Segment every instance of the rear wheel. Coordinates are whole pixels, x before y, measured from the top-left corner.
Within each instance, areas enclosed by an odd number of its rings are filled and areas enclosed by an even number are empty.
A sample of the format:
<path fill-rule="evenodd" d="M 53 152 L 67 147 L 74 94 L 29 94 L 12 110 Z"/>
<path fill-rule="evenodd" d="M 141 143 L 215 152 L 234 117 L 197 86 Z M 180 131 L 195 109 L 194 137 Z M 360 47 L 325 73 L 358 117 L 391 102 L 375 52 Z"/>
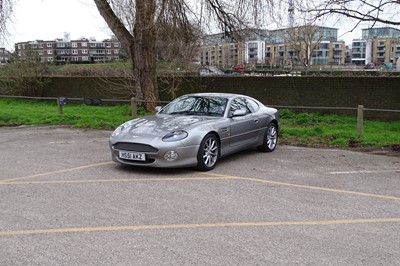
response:
<path fill-rule="evenodd" d="M 270 123 L 267 127 L 266 131 L 264 136 L 263 145 L 258 147 L 259 150 L 265 152 L 271 152 L 276 148 L 277 144 L 278 136 L 278 132 L 277 127 L 275 123 Z"/>
<path fill-rule="evenodd" d="M 209 134 L 204 137 L 204 138 L 201 143 L 199 148 L 197 157 L 198 163 L 197 168 L 201 171 L 208 171 L 213 169 L 217 163 L 217 162 L 219 158 L 219 142 L 217 138 L 214 134 Z"/>

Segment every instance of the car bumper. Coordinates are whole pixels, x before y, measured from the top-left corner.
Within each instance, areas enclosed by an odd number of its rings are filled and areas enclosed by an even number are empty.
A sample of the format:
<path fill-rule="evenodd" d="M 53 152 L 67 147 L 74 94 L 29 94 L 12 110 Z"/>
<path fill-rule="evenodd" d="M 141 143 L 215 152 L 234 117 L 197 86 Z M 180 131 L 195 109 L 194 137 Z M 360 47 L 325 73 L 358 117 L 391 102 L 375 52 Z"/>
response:
<path fill-rule="evenodd" d="M 171 143 L 166 143 L 161 147 L 157 147 L 158 151 L 156 152 L 143 152 L 139 151 L 129 150 L 131 152 L 135 152 L 144 153 L 146 160 L 144 161 L 127 160 L 119 157 L 119 151 L 121 150 L 115 148 L 115 145 L 110 144 L 112 160 L 119 163 L 129 165 L 148 167 L 170 168 L 183 167 L 191 167 L 197 165 L 197 157 L 199 145 L 189 146 L 177 147 Z M 172 161 L 166 160 L 164 157 L 165 153 L 170 151 L 174 151 L 179 155 L 176 159 Z"/>

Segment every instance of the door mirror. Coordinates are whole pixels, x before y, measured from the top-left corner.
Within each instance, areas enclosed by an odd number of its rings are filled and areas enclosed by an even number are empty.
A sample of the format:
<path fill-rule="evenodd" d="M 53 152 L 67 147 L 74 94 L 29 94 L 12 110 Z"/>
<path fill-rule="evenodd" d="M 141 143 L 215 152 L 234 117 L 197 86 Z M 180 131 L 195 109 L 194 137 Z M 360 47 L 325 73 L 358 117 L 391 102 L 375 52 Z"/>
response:
<path fill-rule="evenodd" d="M 231 114 L 230 118 L 231 117 L 243 116 L 247 114 L 247 111 L 244 109 L 238 109 L 240 110 L 236 110 L 232 113 Z"/>

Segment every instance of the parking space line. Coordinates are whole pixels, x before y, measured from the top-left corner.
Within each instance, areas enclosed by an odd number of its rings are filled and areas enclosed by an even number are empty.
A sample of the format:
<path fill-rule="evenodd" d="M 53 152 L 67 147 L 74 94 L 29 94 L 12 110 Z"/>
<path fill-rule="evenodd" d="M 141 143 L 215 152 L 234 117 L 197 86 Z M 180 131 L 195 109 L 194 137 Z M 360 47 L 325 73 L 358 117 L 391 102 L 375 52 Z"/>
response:
<path fill-rule="evenodd" d="M 400 173 L 400 169 L 394 169 L 392 170 L 368 170 L 352 171 L 348 171 L 334 172 L 330 172 L 328 173 L 334 175 L 347 174 L 357 174 L 374 173 Z"/>
<path fill-rule="evenodd" d="M 225 177 L 233 179 L 242 180 L 252 181 L 270 184 L 278 185 L 283 186 L 300 188 L 312 190 L 317 190 L 338 193 L 350 194 L 352 195 L 369 197 L 386 199 L 395 200 L 400 200 L 400 197 L 389 196 L 385 195 L 374 194 L 361 192 L 352 191 L 336 189 L 332 189 L 328 188 L 312 186 L 305 185 L 301 185 L 292 183 L 281 182 L 263 179 L 235 176 L 207 173 L 203 173 L 203 174 L 211 176 L 218 176 Z"/>
<path fill-rule="evenodd" d="M 30 235 L 43 234 L 52 234 L 57 233 L 61 234 L 70 233 L 96 232 L 119 231 L 134 231 L 145 230 L 184 229 L 221 228 L 244 227 L 261 227 L 284 226 L 312 226 L 335 225 L 358 224 L 387 223 L 400 223 L 400 218 L 378 218 L 374 219 L 364 219 L 342 220 L 332 220 L 310 221 L 293 221 L 259 222 L 228 223 L 217 223 L 195 224 L 175 224 L 153 225 L 122 226 L 102 227 L 93 227 L 71 228 L 41 229 L 26 230 L 6 231 L 0 231 L 0 236 Z"/>
<path fill-rule="evenodd" d="M 102 162 L 104 163 L 100 163 L 88 165 L 77 167 L 65 169 L 54 171 L 36 174 L 28 176 L 10 179 L 4 180 L 0 180 L 0 184 L 2 184 L 19 180 L 30 179 L 28 178 L 33 178 L 50 175 L 54 174 L 58 174 L 68 172 L 84 169 L 92 167 L 100 166 L 105 165 L 113 164 L 115 162 Z"/>
<path fill-rule="evenodd" d="M 193 177 L 183 178 L 185 177 L 179 178 L 151 178 L 144 177 L 140 178 L 117 179 L 101 179 L 79 180 L 60 180 L 38 181 L 20 181 L 0 183 L 0 186 L 20 185 L 35 184 L 63 184 L 84 183 L 108 183 L 127 182 L 162 181 L 187 181 L 210 180 L 220 180 L 233 179 L 228 177 Z"/>

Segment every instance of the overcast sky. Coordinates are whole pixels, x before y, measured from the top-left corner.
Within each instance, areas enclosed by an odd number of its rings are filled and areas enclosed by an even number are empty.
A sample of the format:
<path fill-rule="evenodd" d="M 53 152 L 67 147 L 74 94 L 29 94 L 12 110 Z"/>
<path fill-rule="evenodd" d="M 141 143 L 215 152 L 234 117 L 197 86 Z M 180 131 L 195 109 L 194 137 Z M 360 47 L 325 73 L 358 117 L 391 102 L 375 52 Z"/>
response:
<path fill-rule="evenodd" d="M 110 38 L 112 34 L 108 29 L 103 19 L 99 14 L 92 0 L 17 0 L 14 9 L 13 21 L 8 28 L 10 35 L 8 42 L 4 46 L 13 51 L 14 43 L 27 41 L 42 40 L 51 40 L 64 37 L 64 32 L 69 32 L 71 39 L 78 39 L 82 37 L 90 38 L 94 37 L 98 40 Z"/>
<path fill-rule="evenodd" d="M 88 38 L 93 37 L 99 40 L 110 38 L 112 34 L 95 6 L 93 0 L 17 0 L 14 9 L 13 23 L 10 24 L 8 28 L 10 36 L 4 45 L 9 51 L 14 51 L 14 43 L 21 42 L 39 40 L 51 40 L 64 37 L 64 32 L 70 33 L 70 39 Z M 351 44 L 351 39 L 361 37 L 361 30 L 357 30 L 353 33 L 343 35 L 345 31 L 339 28 L 339 39 L 345 40 L 346 44 Z M 337 25 L 325 25 L 323 26 L 341 28 Z"/>

